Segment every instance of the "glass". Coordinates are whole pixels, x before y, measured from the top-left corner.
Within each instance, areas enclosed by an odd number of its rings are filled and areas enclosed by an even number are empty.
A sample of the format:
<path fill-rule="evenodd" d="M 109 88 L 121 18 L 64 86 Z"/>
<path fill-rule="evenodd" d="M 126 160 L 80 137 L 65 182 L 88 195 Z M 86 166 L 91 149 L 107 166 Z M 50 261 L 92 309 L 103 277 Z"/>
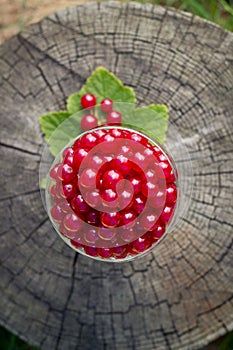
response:
<path fill-rule="evenodd" d="M 60 163 L 60 170 L 67 161 L 66 150 L 76 144 L 76 154 L 90 136 L 99 136 L 103 133 L 116 136 L 113 144 L 106 142 L 106 139 L 96 143 L 85 157 L 74 178 L 69 181 L 69 174 L 65 182 L 61 180 L 61 172 L 55 182 L 54 176 L 47 176 L 44 204 L 54 228 L 60 237 L 73 249 L 82 254 L 95 259 L 110 262 L 116 262 L 129 261 L 145 255 L 153 249 L 179 224 L 187 209 L 192 187 L 192 179 L 190 159 L 181 139 L 174 126 L 169 126 L 166 142 L 162 146 L 145 132 L 133 129 L 133 126 L 106 125 L 82 133 L 72 140 L 59 152 L 48 171 L 48 164 L 52 162 L 46 147 L 41 164 L 41 173 L 53 173 L 55 165 Z M 122 156 L 123 149 L 130 163 L 119 177 L 117 184 L 112 184 L 111 170 L 118 177 L 117 170 L 123 171 L 117 158 Z M 91 180 L 85 173 L 88 169 L 94 169 L 98 178 L 98 173 L 102 173 L 98 189 L 96 183 L 87 183 Z M 109 196 L 105 197 L 106 186 L 116 193 L 115 201 L 109 202 Z M 77 117 L 72 116 L 73 120 L 60 127 L 60 131 L 69 128 Z M 124 112 L 129 109 L 129 104 L 119 104 L 119 109 Z M 101 199 L 97 204 L 93 191 Z M 140 188 L 137 187 L 137 180 L 140 176 Z M 55 131 L 52 137 L 56 138 L 59 132 Z M 101 158 L 106 157 L 101 164 Z M 74 182 L 75 178 L 75 186 L 69 184 Z M 144 159 L 139 158 L 144 154 Z M 161 168 L 162 163 L 166 168 Z M 72 188 L 76 186 L 76 191 Z M 135 128 L 139 129 L 137 124 Z"/>

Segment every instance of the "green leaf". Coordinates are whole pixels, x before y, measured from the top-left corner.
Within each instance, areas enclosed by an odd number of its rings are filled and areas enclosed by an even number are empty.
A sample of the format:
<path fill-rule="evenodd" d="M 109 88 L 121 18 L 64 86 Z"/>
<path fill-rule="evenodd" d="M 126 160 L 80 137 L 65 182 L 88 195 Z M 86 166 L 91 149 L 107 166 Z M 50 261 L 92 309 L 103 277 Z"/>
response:
<path fill-rule="evenodd" d="M 155 139 L 160 143 L 163 144 L 166 138 L 166 134 L 168 127 L 168 110 L 167 106 L 163 105 L 152 105 L 145 107 L 138 108 L 130 112 L 123 115 L 123 124 L 144 132 L 150 136 Z"/>
<path fill-rule="evenodd" d="M 117 79 L 115 75 L 102 67 L 98 67 L 87 80 L 85 84 L 78 93 L 71 94 L 67 101 L 67 109 L 70 114 L 80 111 L 82 107 L 80 103 L 81 96 L 87 93 L 91 93 L 96 96 L 97 100 L 97 106 L 105 98 L 109 98 L 116 102 L 135 103 L 136 99 L 134 91 L 132 88 L 124 86 L 122 82 L 118 79 Z"/>
<path fill-rule="evenodd" d="M 74 93 L 69 96 L 67 100 L 67 109 L 71 115 L 83 109 L 80 103 L 80 100 L 82 96 L 81 93 Z"/>
<path fill-rule="evenodd" d="M 52 112 L 48 114 L 41 116 L 39 119 L 40 124 L 42 132 L 45 134 L 45 139 L 48 143 L 52 134 L 60 124 L 70 116 L 70 115 L 71 114 L 66 111 L 59 111 L 55 112 Z"/>
<path fill-rule="evenodd" d="M 62 123 L 60 123 L 51 135 L 51 136 L 47 142 L 48 142 L 50 151 L 54 157 L 69 143 L 69 142 L 78 137 L 78 135 L 82 133 L 82 130 L 80 124 L 81 119 L 84 113 L 80 112 L 66 118 Z"/>

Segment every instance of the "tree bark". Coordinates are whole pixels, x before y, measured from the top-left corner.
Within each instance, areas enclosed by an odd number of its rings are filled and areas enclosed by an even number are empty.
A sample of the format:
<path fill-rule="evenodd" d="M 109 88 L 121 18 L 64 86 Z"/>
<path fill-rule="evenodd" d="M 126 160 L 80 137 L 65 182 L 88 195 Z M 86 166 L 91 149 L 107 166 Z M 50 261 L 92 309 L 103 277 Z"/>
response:
<path fill-rule="evenodd" d="M 29 342 L 47 350 L 94 350 L 130 350 L 170 350 L 197 349 L 233 328 L 232 229 L 233 225 L 232 200 L 233 178 L 233 120 L 232 116 L 233 104 L 233 35 L 217 26 L 186 13 L 154 6 L 129 3 L 106 2 L 65 9 L 30 27 L 25 31 L 5 42 L 0 49 L 1 140 L 0 195 L 1 240 L 0 253 L 0 322 Z M 38 121 L 38 116 L 49 111 L 64 109 L 67 96 L 77 91 L 96 67 L 102 65 L 114 73 L 124 82 L 135 89 L 139 104 L 162 103 L 169 106 L 171 120 L 177 127 L 185 140 L 192 158 L 194 173 L 194 184 L 191 206 L 181 226 L 168 236 L 156 250 L 147 256 L 134 262 L 119 264 L 110 264 L 98 262 L 77 254 L 64 244 L 54 232 L 42 204 L 39 191 L 38 172 L 43 143 Z"/>

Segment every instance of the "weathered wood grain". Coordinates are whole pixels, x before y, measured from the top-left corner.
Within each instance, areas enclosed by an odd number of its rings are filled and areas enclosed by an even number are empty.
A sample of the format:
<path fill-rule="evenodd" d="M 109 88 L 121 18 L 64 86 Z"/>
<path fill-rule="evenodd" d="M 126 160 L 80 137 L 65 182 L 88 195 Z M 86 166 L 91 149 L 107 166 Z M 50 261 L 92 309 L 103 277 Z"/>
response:
<path fill-rule="evenodd" d="M 100 4 L 91 4 L 61 11 L 30 27 L 24 32 L 4 43 L 0 50 L 1 139 L 0 212 L 1 223 L 0 268 L 0 322 L 30 342 L 48 350 L 84 349 L 141 350 L 197 349 L 233 328 L 233 289 L 232 266 L 233 259 L 232 238 L 233 216 L 232 210 L 233 166 L 233 35 L 210 23 L 187 14 L 158 7 L 109 2 Z M 38 183 L 38 169 L 43 142 L 38 123 L 38 116 L 48 111 L 65 108 L 65 100 L 69 94 L 78 90 L 89 75 L 99 65 L 105 66 L 136 91 L 139 104 L 165 103 L 169 106 L 171 119 L 178 128 L 190 152 L 194 170 L 194 186 L 190 210 L 181 227 L 165 239 L 158 249 L 146 257 L 134 262 L 114 265 L 95 261 L 76 254 L 60 240 L 53 231 L 41 202 Z"/>

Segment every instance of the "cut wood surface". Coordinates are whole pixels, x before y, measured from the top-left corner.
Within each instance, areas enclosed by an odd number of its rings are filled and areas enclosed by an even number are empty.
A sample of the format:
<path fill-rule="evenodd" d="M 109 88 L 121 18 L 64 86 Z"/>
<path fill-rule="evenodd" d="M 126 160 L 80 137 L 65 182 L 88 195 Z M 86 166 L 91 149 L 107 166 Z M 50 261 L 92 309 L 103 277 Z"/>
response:
<path fill-rule="evenodd" d="M 1 153 L 0 164 L 0 216 L 1 220 L 0 237 L 0 323 L 28 341 L 46 350 L 105 350 L 170 350 L 197 349 L 233 328 L 233 280 L 232 276 L 233 254 L 233 215 L 232 208 L 233 186 L 233 85 L 233 35 L 217 26 L 186 13 L 133 3 L 108 2 L 99 4 L 94 3 L 62 10 L 7 41 L 0 48 L 0 93 L 1 97 L 0 140 Z M 171 121 L 177 126 L 189 150 L 193 162 L 194 184 L 190 209 L 181 226 L 166 238 L 160 246 L 147 256 L 133 262 L 120 264 L 109 264 L 95 261 L 75 253 L 54 233 L 41 201 L 38 180 L 40 158 L 43 148 L 43 141 L 38 122 L 38 116 L 52 110 L 64 109 L 67 96 L 78 90 L 96 67 L 102 65 L 114 73 L 125 83 L 135 89 L 139 104 L 164 103 L 169 106 Z"/>

